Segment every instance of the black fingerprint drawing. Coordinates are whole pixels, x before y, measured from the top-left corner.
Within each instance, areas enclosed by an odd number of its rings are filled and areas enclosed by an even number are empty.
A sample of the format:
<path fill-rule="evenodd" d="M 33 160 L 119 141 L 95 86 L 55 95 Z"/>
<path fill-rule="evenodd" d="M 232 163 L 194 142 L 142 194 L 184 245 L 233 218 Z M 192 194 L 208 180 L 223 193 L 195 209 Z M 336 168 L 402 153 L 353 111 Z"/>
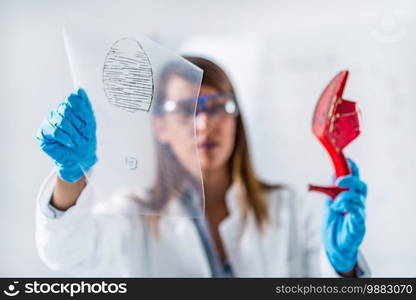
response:
<path fill-rule="evenodd" d="M 136 40 L 129 38 L 123 38 L 116 41 L 112 46 L 106 56 L 103 69 L 103 83 L 104 91 L 109 102 L 117 107 L 132 112 L 140 110 L 149 112 L 152 103 L 154 87 L 153 73 L 149 58 L 145 52 L 141 44 Z"/>

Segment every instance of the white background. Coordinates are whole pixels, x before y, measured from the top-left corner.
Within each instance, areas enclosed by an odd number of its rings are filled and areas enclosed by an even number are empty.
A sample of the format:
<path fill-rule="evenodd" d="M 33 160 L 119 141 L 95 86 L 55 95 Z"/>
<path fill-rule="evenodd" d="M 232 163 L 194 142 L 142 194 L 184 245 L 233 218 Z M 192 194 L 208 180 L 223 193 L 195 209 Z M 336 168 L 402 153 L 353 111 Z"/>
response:
<path fill-rule="evenodd" d="M 332 168 L 326 153 L 311 134 L 310 123 L 314 105 L 323 87 L 339 71 L 345 68 L 351 70 L 344 97 L 358 101 L 363 114 L 363 133 L 345 152 L 360 165 L 362 177 L 369 185 L 367 234 L 362 248 L 370 264 L 374 276 L 416 276 L 416 199 L 414 195 L 416 158 L 416 103 L 415 99 L 416 41 L 416 2 L 412 1 L 197 1 L 8 1 L 0 0 L 0 135 L 1 139 L 0 172 L 0 276 L 58 276 L 62 274 L 51 272 L 38 258 L 34 241 L 34 213 L 36 193 L 43 179 L 52 167 L 50 160 L 41 152 L 35 139 L 36 130 L 47 113 L 73 89 L 62 39 L 62 27 L 68 15 L 107 20 L 109 24 L 126 23 L 172 49 L 181 49 L 209 55 L 222 64 L 232 77 L 237 87 L 248 127 L 257 171 L 263 179 L 288 183 L 294 186 L 302 198 L 306 196 L 305 189 L 307 182 L 328 184 Z M 322 203 L 322 195 L 310 195 L 307 201 L 315 201 L 318 208 Z"/>

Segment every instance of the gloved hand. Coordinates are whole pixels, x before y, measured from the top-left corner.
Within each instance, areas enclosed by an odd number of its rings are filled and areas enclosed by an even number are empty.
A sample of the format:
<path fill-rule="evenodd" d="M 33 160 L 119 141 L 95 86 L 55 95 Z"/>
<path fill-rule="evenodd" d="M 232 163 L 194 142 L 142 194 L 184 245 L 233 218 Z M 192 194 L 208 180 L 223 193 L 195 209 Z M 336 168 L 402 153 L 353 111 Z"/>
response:
<path fill-rule="evenodd" d="M 97 161 L 96 152 L 96 123 L 91 104 L 86 93 L 83 89 L 79 89 L 77 94 L 70 94 L 63 102 L 58 105 L 57 109 L 51 111 L 49 115 L 40 127 L 36 138 L 41 142 L 40 147 L 46 154 L 52 158 L 56 166 L 59 177 L 69 182 L 74 182 L 80 179 L 84 174 L 84 172 L 88 172 Z"/>
<path fill-rule="evenodd" d="M 367 194 L 367 185 L 359 179 L 359 171 L 357 166 L 352 160 L 348 159 L 349 165 L 353 174 L 337 178 L 335 184 L 340 187 L 350 188 L 349 190 L 342 192 L 332 201 L 329 197 L 326 201 L 323 226 L 323 238 L 326 254 L 334 269 L 339 272 L 346 272 L 352 270 L 355 266 L 357 262 L 358 249 L 362 241 L 366 231 L 365 222 L 365 201 Z"/>

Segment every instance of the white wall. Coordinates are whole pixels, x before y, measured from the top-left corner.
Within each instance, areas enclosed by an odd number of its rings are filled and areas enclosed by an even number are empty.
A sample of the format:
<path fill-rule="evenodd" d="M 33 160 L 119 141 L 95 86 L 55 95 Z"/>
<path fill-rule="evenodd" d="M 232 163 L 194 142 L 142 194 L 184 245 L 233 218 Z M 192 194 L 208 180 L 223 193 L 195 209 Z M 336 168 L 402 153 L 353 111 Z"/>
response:
<path fill-rule="evenodd" d="M 363 113 L 363 134 L 345 151 L 361 166 L 362 176 L 369 186 L 368 207 L 368 231 L 363 247 L 375 276 L 416 276 L 416 220 L 413 216 L 416 206 L 413 188 L 416 177 L 413 171 L 416 166 L 414 130 L 416 126 L 415 75 L 415 4 L 411 1 L 191 1 L 0 1 L 0 134 L 1 138 L 0 173 L 0 276 L 53 276 L 60 275 L 47 269 L 38 258 L 34 243 L 34 214 L 35 196 L 42 180 L 51 167 L 51 163 L 41 152 L 34 138 L 36 130 L 48 111 L 71 90 L 71 81 L 61 36 L 61 28 L 67 15 L 100 18 L 112 22 L 125 22 L 140 29 L 169 47 L 175 48 L 184 43 L 183 48 L 208 53 L 222 63 L 233 77 L 239 91 L 249 129 L 254 157 L 259 174 L 266 180 L 287 182 L 296 187 L 300 196 L 306 196 L 305 187 L 308 182 L 327 183 L 332 171 L 328 157 L 310 132 L 310 121 L 315 101 L 328 80 L 341 69 L 348 68 L 351 72 L 345 93 L 345 98 L 358 101 Z M 309 195 L 307 200 L 322 204 L 321 195 Z"/>

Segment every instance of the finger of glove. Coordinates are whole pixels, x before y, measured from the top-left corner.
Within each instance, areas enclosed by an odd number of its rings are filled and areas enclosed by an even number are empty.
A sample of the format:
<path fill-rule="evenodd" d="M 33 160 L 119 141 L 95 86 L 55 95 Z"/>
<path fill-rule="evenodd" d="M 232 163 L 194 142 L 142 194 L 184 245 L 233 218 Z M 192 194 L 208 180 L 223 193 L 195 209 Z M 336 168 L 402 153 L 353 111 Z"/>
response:
<path fill-rule="evenodd" d="M 328 213 L 324 215 L 324 217 L 322 225 L 324 230 L 334 227 L 334 224 L 340 223 L 341 224 L 347 221 L 353 221 L 357 224 L 364 224 L 366 217 L 364 208 L 357 206 L 345 207 L 341 206 L 334 209 L 328 209 Z"/>
<path fill-rule="evenodd" d="M 75 143 L 70 136 L 66 131 L 61 129 L 60 126 L 55 125 L 56 121 L 54 114 L 55 114 L 53 110 L 50 115 L 50 118 L 46 119 L 42 125 L 38 134 L 38 139 L 42 142 L 50 142 L 55 141 L 62 145 L 66 147 L 73 148 L 77 145 Z"/>
<path fill-rule="evenodd" d="M 346 191 L 339 194 L 329 206 L 330 209 L 337 212 L 346 212 L 344 211 L 350 212 L 354 211 L 356 208 L 363 209 L 365 208 L 365 203 L 362 196 L 359 194 L 350 191 Z"/>
<path fill-rule="evenodd" d="M 69 95 L 65 102 L 66 102 L 71 109 L 72 109 L 73 113 L 86 123 L 89 124 L 90 121 L 94 119 L 94 117 L 92 107 L 90 102 L 88 98 L 81 88 L 78 92 L 80 94 L 73 94 L 73 93 Z"/>
<path fill-rule="evenodd" d="M 352 159 L 348 158 L 347 161 L 351 171 L 351 175 L 355 177 L 359 178 L 359 171 L 358 167 L 354 161 Z M 342 177 L 336 178 L 334 174 L 332 174 L 331 177 L 331 184 L 333 184 L 335 183 L 337 179 L 341 178 Z"/>
<path fill-rule="evenodd" d="M 338 187 L 342 187 L 347 188 L 351 191 L 358 193 L 364 196 L 365 198 L 367 195 L 367 185 L 357 177 L 351 175 L 347 175 L 347 176 L 338 177 L 335 183 Z"/>
<path fill-rule="evenodd" d="M 89 141 L 88 140 L 74 125 L 68 117 L 65 117 L 57 111 L 52 111 L 52 116 L 50 120 L 51 125 L 56 127 L 67 134 L 71 139 L 71 140 L 75 146 L 79 146 L 84 144 Z"/>
<path fill-rule="evenodd" d="M 365 208 L 359 207 L 352 207 L 350 211 L 346 216 L 345 214 L 346 220 L 347 222 L 351 222 L 354 225 L 361 226 L 365 226 L 366 214 Z"/>
<path fill-rule="evenodd" d="M 361 243 L 366 231 L 365 224 L 365 218 L 358 218 L 354 217 L 351 213 L 351 215 L 346 215 L 345 218 L 344 227 L 343 229 L 345 232 L 344 244 L 346 249 L 351 249 L 358 248 L 358 247 Z M 363 213 L 359 215 L 363 215 L 365 213 Z"/>
<path fill-rule="evenodd" d="M 75 115 L 73 111 L 68 105 L 67 103 L 63 102 L 58 106 L 57 111 L 57 115 L 58 113 L 63 121 L 62 122 L 70 123 L 74 129 L 80 135 L 86 140 L 88 140 L 92 137 L 95 132 L 92 130 L 90 125 L 89 127 L 85 120 L 82 119 Z"/>
<path fill-rule="evenodd" d="M 358 178 L 360 177 L 359 173 L 359 169 L 357 165 L 352 159 L 348 158 L 348 160 L 347 158 L 348 164 L 350 168 L 352 175 Z"/>
<path fill-rule="evenodd" d="M 70 157 L 70 148 L 63 146 L 59 143 L 53 140 L 48 140 L 50 141 L 46 141 L 42 142 L 41 146 L 40 146 L 43 151 L 55 161 L 55 164 L 61 164 Z"/>
<path fill-rule="evenodd" d="M 328 252 L 333 253 L 337 253 L 341 250 L 343 242 L 343 237 L 341 236 L 341 232 L 343 224 L 343 219 L 340 217 L 335 217 L 328 221 L 327 225 L 323 228 L 323 239 L 325 248 Z"/>
<path fill-rule="evenodd" d="M 340 254 L 345 255 L 349 252 L 355 252 L 362 240 L 365 233 L 365 222 L 351 218 L 350 214 L 344 215 L 338 214 L 329 222 L 326 228 L 324 228 L 324 242 L 325 248 L 333 254 L 337 253 Z"/>
<path fill-rule="evenodd" d="M 87 106 L 88 105 L 90 110 L 92 111 L 92 106 L 88 96 L 86 92 L 83 88 L 79 88 L 77 92 L 77 95 L 86 101 Z"/>
<path fill-rule="evenodd" d="M 342 224 L 350 222 L 355 226 L 364 227 L 365 225 L 366 216 L 365 212 L 365 208 L 358 205 L 353 205 L 349 206 L 340 206 L 330 210 L 330 212 L 325 220 L 324 224 L 328 227 L 335 222 L 341 222 Z M 347 214 L 344 213 L 347 212 Z"/>

